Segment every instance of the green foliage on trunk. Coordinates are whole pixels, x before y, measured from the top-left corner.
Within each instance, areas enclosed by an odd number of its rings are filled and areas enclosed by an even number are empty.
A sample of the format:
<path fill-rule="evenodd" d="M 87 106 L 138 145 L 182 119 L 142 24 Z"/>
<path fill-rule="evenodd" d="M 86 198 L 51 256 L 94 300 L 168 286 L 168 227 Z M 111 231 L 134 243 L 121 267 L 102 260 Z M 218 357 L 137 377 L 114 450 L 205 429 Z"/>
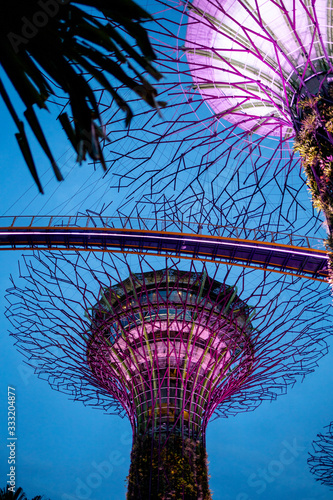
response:
<path fill-rule="evenodd" d="M 161 443 L 158 437 L 138 436 L 134 444 L 131 455 L 131 464 L 128 479 L 128 485 L 127 500 L 211 500 L 211 494 L 209 488 L 207 458 L 205 448 L 200 442 L 187 438 L 183 439 L 179 436 L 160 436 Z"/>
<path fill-rule="evenodd" d="M 329 228 L 333 228 L 333 104 L 322 97 L 315 97 L 304 100 L 301 104 L 304 115 L 301 122 L 301 127 L 296 139 L 294 146 L 294 150 L 300 153 L 302 164 L 307 177 L 307 184 L 311 193 L 314 207 L 323 211 L 326 217 Z"/>
<path fill-rule="evenodd" d="M 333 90 L 332 85 L 329 85 L 329 96 L 325 98 L 321 96 L 312 97 L 305 100 L 301 103 L 303 114 L 300 131 L 298 132 L 294 146 L 294 150 L 299 152 L 307 179 L 307 183 L 312 197 L 312 201 L 315 208 L 322 210 L 326 218 L 328 229 L 328 236 L 325 242 L 329 257 L 328 269 L 329 273 L 329 282 L 333 289 L 333 188 Z"/>

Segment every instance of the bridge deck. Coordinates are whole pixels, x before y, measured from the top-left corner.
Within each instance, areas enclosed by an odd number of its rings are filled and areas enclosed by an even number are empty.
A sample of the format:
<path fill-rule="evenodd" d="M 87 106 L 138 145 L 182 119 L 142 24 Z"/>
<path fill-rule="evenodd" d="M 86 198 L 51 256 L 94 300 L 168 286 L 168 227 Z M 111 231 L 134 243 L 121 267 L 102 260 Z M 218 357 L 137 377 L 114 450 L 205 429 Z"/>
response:
<path fill-rule="evenodd" d="M 29 226 L 20 224 L 29 222 L 28 218 L 11 218 L 12 223 L 4 226 L 4 218 L 0 218 L 0 249 L 22 250 L 31 249 L 96 251 L 166 255 L 197 260 L 228 263 L 239 266 L 272 270 L 278 272 L 323 281 L 327 278 L 327 256 L 325 250 L 310 247 L 310 238 L 270 232 L 257 234 L 255 229 L 214 227 L 206 228 L 200 224 L 192 225 L 179 223 L 171 225 L 162 220 L 158 225 L 154 219 L 135 219 L 117 219 L 118 225 L 124 227 L 111 227 L 110 219 L 98 219 L 99 228 L 96 223 L 96 218 L 83 226 L 77 224 L 79 218 L 75 218 L 76 224 L 65 217 L 61 219 L 61 224 L 56 224 L 61 218 L 50 217 L 31 217 Z M 321 240 L 316 239 L 312 243 L 323 246 Z M 199 234 L 207 228 L 212 234 Z M 270 235 L 270 241 L 263 241 L 262 237 Z M 279 242 L 289 240 L 290 244 Z"/>

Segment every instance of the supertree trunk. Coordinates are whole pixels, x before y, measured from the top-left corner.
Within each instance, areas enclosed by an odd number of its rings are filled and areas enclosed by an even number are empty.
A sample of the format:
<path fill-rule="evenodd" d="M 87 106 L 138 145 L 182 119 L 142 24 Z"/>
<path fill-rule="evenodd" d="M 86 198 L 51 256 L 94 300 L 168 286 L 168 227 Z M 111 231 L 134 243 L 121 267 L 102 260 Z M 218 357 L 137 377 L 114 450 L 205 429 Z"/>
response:
<path fill-rule="evenodd" d="M 186 438 L 179 436 L 170 436 L 166 439 L 162 436 L 137 436 L 134 440 L 131 456 L 131 464 L 128 479 L 128 485 L 127 500 L 144 500 L 152 497 L 163 500 L 211 500 L 211 495 L 208 483 L 208 473 L 206 449 L 203 443 L 190 438 Z"/>

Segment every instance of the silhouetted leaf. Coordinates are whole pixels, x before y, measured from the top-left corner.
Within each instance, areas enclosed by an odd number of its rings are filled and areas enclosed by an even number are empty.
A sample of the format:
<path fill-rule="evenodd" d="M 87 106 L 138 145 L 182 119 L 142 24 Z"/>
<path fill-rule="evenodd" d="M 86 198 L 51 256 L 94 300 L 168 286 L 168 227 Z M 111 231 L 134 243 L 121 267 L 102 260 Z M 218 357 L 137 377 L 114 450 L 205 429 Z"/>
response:
<path fill-rule="evenodd" d="M 157 109 L 165 104 L 156 101 L 156 90 L 141 73 L 140 68 L 158 81 L 162 76 L 150 63 L 155 57 L 145 29 L 140 23 L 146 20 L 152 20 L 151 16 L 132 0 L 113 1 L 107 0 L 76 0 L 74 5 L 70 2 L 58 3 L 59 11 L 49 18 L 45 27 L 30 27 L 29 37 L 24 37 L 23 26 L 23 18 L 30 19 L 40 7 L 38 1 L 13 0 L 6 4 L 7 16 L 0 16 L 0 63 L 26 107 L 24 115 L 43 150 L 50 161 L 57 179 L 61 181 L 62 175 L 54 160 L 45 135 L 33 108 L 34 104 L 46 109 L 46 100 L 60 92 L 68 96 L 68 100 L 71 110 L 73 126 L 66 112 L 61 113 L 59 120 L 71 144 L 77 152 L 77 160 L 81 161 L 86 158 L 86 152 L 94 161 L 100 161 L 104 170 L 106 170 L 100 139 L 105 137 L 94 92 L 88 80 L 91 76 L 105 90 L 110 93 L 114 101 L 125 113 L 125 125 L 129 125 L 133 114 L 128 104 L 115 89 L 108 76 L 135 92 L 151 106 Z M 3 83 L 0 80 L 0 93 L 18 129 L 16 136 L 20 148 L 30 171 L 40 191 L 42 190 L 22 121 L 16 112 Z M 88 8 L 92 8 L 96 15 L 90 14 Z M 131 63 L 136 63 L 137 69 Z"/>

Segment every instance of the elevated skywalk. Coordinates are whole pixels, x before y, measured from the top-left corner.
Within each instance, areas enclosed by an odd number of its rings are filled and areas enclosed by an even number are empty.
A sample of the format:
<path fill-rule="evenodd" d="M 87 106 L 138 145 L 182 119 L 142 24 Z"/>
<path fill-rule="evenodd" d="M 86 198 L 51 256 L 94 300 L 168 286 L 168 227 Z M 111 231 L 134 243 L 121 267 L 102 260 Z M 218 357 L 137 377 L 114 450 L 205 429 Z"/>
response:
<path fill-rule="evenodd" d="M 276 272 L 295 275 L 321 281 L 326 281 L 328 258 L 321 239 L 284 233 L 226 226 L 215 226 L 211 224 L 201 224 L 195 221 L 180 221 L 148 218 L 89 216 L 34 216 L 0 217 L 0 250 L 26 250 L 30 249 L 57 250 L 99 251 L 173 256 L 181 258 L 232 264 L 238 266 L 271 270 Z"/>

